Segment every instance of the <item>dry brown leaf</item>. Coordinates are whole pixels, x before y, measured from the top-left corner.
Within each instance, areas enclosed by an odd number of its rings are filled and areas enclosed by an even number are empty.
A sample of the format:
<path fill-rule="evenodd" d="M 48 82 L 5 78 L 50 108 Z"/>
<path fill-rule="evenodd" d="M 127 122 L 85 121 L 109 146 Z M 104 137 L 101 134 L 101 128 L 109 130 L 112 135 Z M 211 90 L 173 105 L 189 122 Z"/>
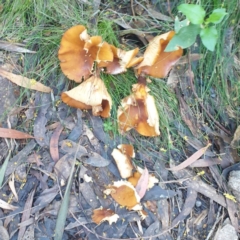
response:
<path fill-rule="evenodd" d="M 35 193 L 35 189 L 33 189 L 28 196 L 28 197 L 25 204 L 24 209 L 22 216 L 21 222 L 23 222 L 29 219 L 31 215 L 31 209 L 33 202 L 33 198 Z M 24 235 L 26 228 L 26 226 L 21 226 L 23 227 L 20 227 L 18 236 L 18 240 L 22 240 L 22 238 Z"/>
<path fill-rule="evenodd" d="M 168 168 L 168 170 L 173 171 L 177 171 L 181 170 L 185 168 L 196 161 L 197 160 L 205 153 L 209 146 L 211 146 L 210 142 L 206 147 L 200 149 L 191 156 L 185 160 L 185 161 L 178 165 L 171 168 Z"/>
<path fill-rule="evenodd" d="M 172 227 L 176 226 L 179 222 L 183 221 L 192 211 L 193 207 L 194 208 L 197 197 L 197 190 L 196 192 L 193 188 L 189 187 L 187 193 L 187 197 L 183 206 L 180 213 L 179 214 L 175 219 L 173 219 L 172 223 Z"/>
<path fill-rule="evenodd" d="M 9 51 L 21 53 L 37 53 L 34 51 L 32 51 L 23 47 L 21 47 L 22 44 L 13 43 L 2 41 L 0 41 L 0 49 L 4 49 L 5 51 Z"/>
<path fill-rule="evenodd" d="M 231 142 L 231 146 L 235 148 L 240 144 L 240 127 L 239 125 L 235 131 L 233 139 Z"/>
<path fill-rule="evenodd" d="M 190 165 L 190 167 L 207 167 L 218 164 L 221 164 L 221 159 L 217 158 L 206 158 L 204 159 L 199 159 Z"/>
<path fill-rule="evenodd" d="M 52 89 L 46 86 L 39 82 L 38 82 L 34 79 L 30 79 L 26 77 L 20 76 L 22 75 L 17 75 L 6 71 L 1 68 L 0 69 L 0 75 L 14 83 L 22 87 L 30 89 L 35 90 L 42 92 L 49 93 L 53 90 Z"/>
<path fill-rule="evenodd" d="M 60 159 L 59 158 L 58 143 L 60 135 L 63 129 L 63 126 L 62 125 L 58 125 L 54 132 L 53 133 L 50 140 L 50 154 L 54 162 L 56 162 Z"/>
<path fill-rule="evenodd" d="M 34 138 L 34 137 L 26 133 L 21 132 L 17 130 L 10 129 L 4 128 L 0 128 L 0 137 L 5 138 L 21 139 L 23 139 Z"/>
<path fill-rule="evenodd" d="M 190 60 L 190 62 L 195 61 L 202 59 L 204 55 L 202 54 L 192 53 L 194 54 L 190 54 L 189 58 L 191 59 L 188 59 L 188 55 L 182 56 L 177 63 L 178 65 L 181 64 L 187 64 Z"/>
<path fill-rule="evenodd" d="M 0 199 L 0 208 L 8 210 L 14 210 L 18 208 L 18 207 L 12 205 L 7 203 L 7 202 L 4 201 Z"/>
<path fill-rule="evenodd" d="M 149 177 L 149 173 L 147 169 L 148 168 L 145 168 L 142 173 L 141 177 L 139 179 L 137 184 L 135 188 L 137 192 L 141 199 L 142 197 L 143 199 L 143 195 L 144 196 L 146 192 L 148 187 Z"/>
<path fill-rule="evenodd" d="M 42 165 L 45 165 L 41 162 L 40 157 L 41 159 L 41 155 L 38 155 L 35 151 L 34 153 L 28 156 L 27 161 L 30 163 L 36 163 L 38 167 Z"/>
<path fill-rule="evenodd" d="M 16 200 L 17 201 L 18 201 L 18 197 L 14 183 L 15 183 L 14 178 L 14 173 L 12 173 L 11 178 L 9 181 L 9 186 Z"/>

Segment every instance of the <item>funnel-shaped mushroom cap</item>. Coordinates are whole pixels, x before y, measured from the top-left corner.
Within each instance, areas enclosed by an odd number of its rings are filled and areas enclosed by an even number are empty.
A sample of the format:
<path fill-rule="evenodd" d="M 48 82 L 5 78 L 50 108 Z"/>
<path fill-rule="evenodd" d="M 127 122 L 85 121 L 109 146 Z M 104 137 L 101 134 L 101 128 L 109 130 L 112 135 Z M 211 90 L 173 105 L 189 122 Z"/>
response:
<path fill-rule="evenodd" d="M 138 83 L 133 85 L 132 91 L 133 93 L 129 96 L 125 98 L 121 101 L 121 105 L 118 109 L 118 116 L 119 132 L 123 133 L 133 128 L 139 133 L 144 136 L 156 136 L 160 135 L 159 126 L 159 118 L 154 99 L 148 92 L 150 91 L 148 87 L 142 84 Z"/>
<path fill-rule="evenodd" d="M 161 35 L 154 38 L 149 44 L 144 54 L 144 58 L 142 62 L 135 68 L 138 69 L 138 74 L 144 73 L 148 75 L 153 77 L 162 78 L 166 77 L 169 72 L 170 71 L 172 66 L 179 60 L 183 53 L 183 51 L 180 47 L 178 50 L 170 52 L 164 52 L 165 49 L 169 42 L 173 37 L 175 34 L 174 30 L 169 32 Z"/>
<path fill-rule="evenodd" d="M 61 40 L 60 48 L 58 53 L 58 57 L 60 61 L 60 65 L 63 72 L 68 78 L 77 82 L 81 82 L 83 79 L 87 79 L 92 73 L 92 69 L 93 67 L 94 61 L 113 61 L 113 54 L 110 45 L 106 43 L 102 43 L 102 39 L 100 36 L 96 36 L 90 37 L 87 33 L 87 31 L 83 25 L 77 25 L 67 30 L 64 34 Z"/>
<path fill-rule="evenodd" d="M 101 116 L 105 118 L 109 117 L 112 104 L 112 100 L 103 82 L 99 77 L 93 76 L 92 77 L 88 79 L 78 86 L 66 92 L 63 92 L 61 96 L 63 102 L 67 104 L 72 107 L 83 109 L 92 109 L 93 115 L 96 116 Z"/>
<path fill-rule="evenodd" d="M 139 50 L 138 48 L 128 51 L 125 51 L 116 47 L 110 44 L 113 55 L 113 61 L 105 62 L 99 62 L 98 67 L 106 67 L 107 73 L 112 74 L 117 74 L 121 73 L 126 72 L 127 68 L 129 68 L 140 63 L 143 59 L 143 57 L 138 57 L 140 58 L 135 57 L 137 54 Z"/>

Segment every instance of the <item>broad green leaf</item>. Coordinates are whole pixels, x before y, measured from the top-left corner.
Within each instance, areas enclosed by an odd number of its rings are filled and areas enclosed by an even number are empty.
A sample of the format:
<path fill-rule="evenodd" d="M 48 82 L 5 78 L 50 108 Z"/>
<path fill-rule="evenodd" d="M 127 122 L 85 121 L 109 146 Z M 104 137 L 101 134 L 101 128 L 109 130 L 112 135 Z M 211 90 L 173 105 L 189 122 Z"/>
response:
<path fill-rule="evenodd" d="M 190 4 L 182 4 L 178 6 L 178 10 L 184 14 L 191 23 L 196 24 L 201 24 L 203 23 L 206 12 L 205 11 L 200 5 Z"/>
<path fill-rule="evenodd" d="M 200 35 L 202 42 L 207 49 L 211 51 L 214 51 L 218 36 L 218 33 L 216 28 L 214 27 L 216 26 L 212 26 L 212 27 L 202 29 L 200 33 Z"/>
<path fill-rule="evenodd" d="M 200 30 L 200 26 L 198 25 L 191 24 L 187 26 L 181 28 L 177 34 L 173 37 L 167 46 L 165 50 L 165 52 L 169 52 L 177 50 L 180 47 L 184 49 L 189 47 L 190 46 L 195 42 L 197 34 L 199 34 Z"/>
<path fill-rule="evenodd" d="M 206 20 L 206 23 L 212 23 L 216 24 L 221 22 L 223 19 L 225 15 L 227 15 L 226 9 L 222 8 L 218 9 L 215 9 Z"/>
<path fill-rule="evenodd" d="M 186 19 L 182 21 L 179 21 L 179 18 L 176 16 L 175 20 L 174 29 L 177 34 L 181 28 L 186 26 L 189 25 L 189 21 L 190 20 Z"/>

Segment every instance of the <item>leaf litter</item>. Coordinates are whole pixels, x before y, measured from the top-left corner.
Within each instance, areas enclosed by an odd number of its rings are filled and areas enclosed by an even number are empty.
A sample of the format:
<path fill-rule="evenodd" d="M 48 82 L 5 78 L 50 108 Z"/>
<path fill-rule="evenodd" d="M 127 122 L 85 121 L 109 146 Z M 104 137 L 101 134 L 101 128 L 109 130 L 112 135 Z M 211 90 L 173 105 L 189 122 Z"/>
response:
<path fill-rule="evenodd" d="M 7 167 L 1 166 L 1 175 L 6 177 L 1 181 L 0 198 L 1 217 L 6 218 L 4 226 L 1 232 L 8 239 L 13 236 L 19 239 L 32 239 L 45 235 L 59 239 L 71 239 L 76 236 L 80 239 L 102 239 L 106 238 L 125 239 L 139 239 L 145 237 L 149 239 L 186 239 L 183 234 L 185 232 L 188 238 L 201 237 L 192 226 L 193 221 L 198 232 L 204 231 L 204 224 L 209 224 L 207 232 L 210 232 L 215 220 L 213 216 L 217 215 L 217 207 L 222 206 L 224 215 L 228 214 L 233 226 L 238 230 L 237 211 L 237 204 L 230 199 L 231 193 L 227 188 L 226 182 L 228 174 L 234 169 L 239 170 L 239 165 L 233 156 L 231 147 L 237 148 L 239 144 L 238 127 L 231 141 L 217 129 L 208 132 L 201 118 L 195 115 L 191 107 L 195 102 L 193 89 L 189 89 L 192 75 L 188 65 L 188 61 L 197 61 L 203 57 L 199 54 L 193 54 L 188 57 L 184 56 L 171 72 L 168 78 L 168 84 L 177 95 L 182 121 L 186 124 L 178 132 L 185 144 L 183 151 L 168 151 L 164 154 L 149 147 L 141 140 L 141 144 L 146 147 L 146 151 L 137 148 L 136 144 L 136 158 L 132 164 L 146 166 L 136 185 L 136 192 L 140 197 L 143 210 L 141 217 L 137 211 L 130 211 L 122 207 L 111 197 L 105 195 L 104 190 L 115 182 L 123 180 L 111 154 L 114 148 L 121 144 L 133 144 L 131 134 L 124 138 L 117 138 L 113 139 L 104 131 L 102 119 L 87 111 L 71 110 L 70 116 L 66 115 L 67 109 L 63 103 L 55 107 L 51 94 L 35 92 L 33 96 L 33 101 L 24 108 L 29 122 L 33 121 L 33 135 L 9 129 L 8 134 L 1 136 L 18 139 L 17 143 L 5 160 Z M 172 21 L 171 17 L 162 14 L 153 7 L 145 8 L 136 0 L 133 8 L 134 14 L 144 13 L 145 22 L 137 22 L 129 24 L 124 20 L 125 15 L 121 15 L 122 23 L 117 19 L 119 25 L 131 31 L 122 35 L 135 34 L 143 44 L 147 44 L 148 40 L 153 38 L 146 28 L 141 31 L 137 30 L 137 25 L 148 26 L 153 20 Z M 27 78 L 1 70 L 2 76 L 14 80 L 24 79 L 25 83 L 19 86 L 33 86 L 38 83 Z M 111 220 L 107 219 L 96 220 L 96 210 L 103 208 L 105 212 L 100 214 L 120 216 Z M 154 183 L 152 188 L 148 189 L 148 180 L 153 175 L 160 181 Z M 28 53 L 26 48 L 16 48 L 17 45 L 7 49 Z M 39 84 L 40 91 L 50 92 L 50 88 Z M 212 146 L 206 146 L 209 141 Z M 6 182 L 12 182 L 10 187 Z M 12 99 L 10 105 L 14 103 Z"/>

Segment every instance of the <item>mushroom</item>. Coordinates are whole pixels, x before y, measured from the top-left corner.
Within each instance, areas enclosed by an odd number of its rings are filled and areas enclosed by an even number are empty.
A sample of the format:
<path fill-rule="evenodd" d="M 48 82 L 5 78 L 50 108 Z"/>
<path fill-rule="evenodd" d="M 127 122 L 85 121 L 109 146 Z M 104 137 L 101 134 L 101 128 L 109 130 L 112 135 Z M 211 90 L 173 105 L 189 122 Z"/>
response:
<path fill-rule="evenodd" d="M 87 79 L 92 73 L 93 65 L 95 60 L 102 61 L 102 62 L 109 61 L 113 61 L 113 54 L 110 45 L 106 43 L 102 43 L 102 39 L 100 36 L 96 36 L 90 37 L 87 33 L 87 31 L 84 26 L 80 25 L 76 25 L 67 30 L 64 34 L 61 40 L 60 47 L 58 54 L 58 58 L 59 58 L 62 71 L 68 78 L 77 82 L 82 82 L 83 79 Z"/>
<path fill-rule="evenodd" d="M 93 211 L 92 220 L 94 223 L 99 224 L 103 222 L 104 221 L 108 221 L 110 225 L 114 222 L 116 223 L 119 217 L 119 215 L 115 214 L 115 212 L 109 209 L 99 208 L 94 210 Z"/>
<path fill-rule="evenodd" d="M 142 83 L 132 84 L 132 93 L 130 96 L 126 97 L 121 101 L 121 105 L 118 109 L 118 120 L 119 130 L 121 134 L 132 129 L 133 128 L 139 133 L 144 136 L 151 136 L 151 137 L 160 135 L 159 126 L 159 118 L 157 110 L 155 104 L 154 98 L 148 92 L 151 90 L 144 84 Z"/>
<path fill-rule="evenodd" d="M 150 76 L 158 78 L 162 78 L 166 77 L 169 72 L 170 71 L 172 66 L 180 59 L 183 53 L 183 49 L 179 47 L 177 50 L 170 52 L 164 52 L 164 51 L 168 44 L 175 34 L 174 30 L 169 32 L 158 36 L 157 36 L 151 40 L 145 52 L 144 51 L 143 61 L 136 67 L 138 75 L 139 75 L 143 73 Z"/>
<path fill-rule="evenodd" d="M 127 181 L 117 181 L 112 184 L 114 185 L 107 186 L 106 190 L 103 192 L 107 195 L 109 195 L 110 194 L 115 201 L 122 206 L 124 206 L 128 208 L 126 209 L 138 211 L 136 210 L 142 210 L 142 207 L 140 203 L 140 198 L 132 184 Z"/>
<path fill-rule="evenodd" d="M 141 176 L 144 170 L 145 169 L 143 169 L 138 166 L 137 167 L 137 171 L 133 173 L 133 176 L 129 177 L 127 180 L 135 187 L 136 187 Z M 159 182 L 159 180 L 152 174 L 150 174 L 148 180 L 147 190 L 151 189 L 154 185 L 154 184 Z"/>
<path fill-rule="evenodd" d="M 113 61 L 107 61 L 109 62 L 104 61 L 100 61 L 97 66 L 103 68 L 104 66 L 107 70 L 106 72 L 109 74 L 117 74 L 122 73 L 127 71 L 127 68 L 129 68 L 140 63 L 143 59 L 143 57 L 135 57 L 137 54 L 139 50 L 138 48 L 128 51 L 125 51 L 116 47 L 112 45 L 110 45 L 113 55 Z"/>
<path fill-rule="evenodd" d="M 110 112 L 112 104 L 112 100 L 106 88 L 104 83 L 100 78 L 96 76 L 93 76 L 88 79 L 78 86 L 68 91 L 62 93 L 61 96 L 62 101 L 72 107 L 79 108 L 83 110 L 92 109 L 93 115 L 96 116 L 100 116 L 104 118 L 106 118 L 110 116 Z"/>
<path fill-rule="evenodd" d="M 135 153 L 132 145 L 124 144 L 120 144 L 122 145 L 118 145 L 118 149 L 113 149 L 112 155 L 117 165 L 119 171 L 122 178 L 127 178 L 131 176 L 132 176 L 133 165 L 132 164 L 131 158 L 133 158 L 135 157 Z"/>

